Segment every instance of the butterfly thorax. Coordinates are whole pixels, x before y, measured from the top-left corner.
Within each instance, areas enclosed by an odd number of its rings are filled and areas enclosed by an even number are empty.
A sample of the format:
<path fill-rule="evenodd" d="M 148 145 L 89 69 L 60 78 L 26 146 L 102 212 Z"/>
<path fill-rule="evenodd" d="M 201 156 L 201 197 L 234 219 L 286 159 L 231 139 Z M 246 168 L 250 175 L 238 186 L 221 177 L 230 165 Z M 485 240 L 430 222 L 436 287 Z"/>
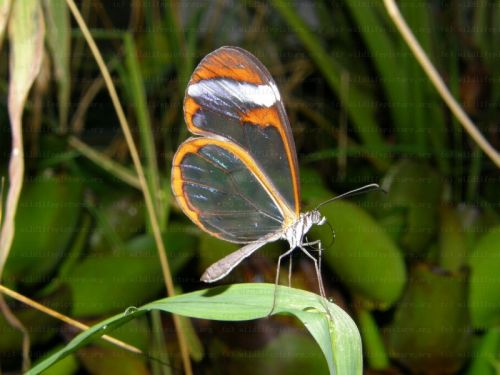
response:
<path fill-rule="evenodd" d="M 283 237 L 289 242 L 291 249 L 302 245 L 304 237 L 313 225 L 321 225 L 327 220 L 321 214 L 318 210 L 313 210 L 305 213 L 301 213 L 297 219 L 285 229 Z"/>

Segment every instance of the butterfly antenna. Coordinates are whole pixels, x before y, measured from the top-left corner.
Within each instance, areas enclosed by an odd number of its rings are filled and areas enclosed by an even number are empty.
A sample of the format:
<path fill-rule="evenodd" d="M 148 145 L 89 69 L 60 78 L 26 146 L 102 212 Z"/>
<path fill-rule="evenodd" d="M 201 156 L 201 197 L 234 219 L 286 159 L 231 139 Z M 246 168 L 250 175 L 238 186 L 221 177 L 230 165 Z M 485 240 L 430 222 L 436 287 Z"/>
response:
<path fill-rule="evenodd" d="M 325 249 L 330 249 L 333 244 L 334 244 L 335 240 L 335 232 L 331 224 L 327 221 L 326 222 L 326 223 L 329 227 L 332 234 L 332 241 L 330 243 Z"/>
<path fill-rule="evenodd" d="M 322 206 L 332 202 L 339 199 L 349 197 L 355 196 L 361 194 L 367 193 L 373 191 L 381 191 L 385 193 L 387 192 L 383 189 L 377 184 L 373 183 L 347 192 L 327 200 L 321 203 L 315 208 L 316 210 L 320 208 Z"/>

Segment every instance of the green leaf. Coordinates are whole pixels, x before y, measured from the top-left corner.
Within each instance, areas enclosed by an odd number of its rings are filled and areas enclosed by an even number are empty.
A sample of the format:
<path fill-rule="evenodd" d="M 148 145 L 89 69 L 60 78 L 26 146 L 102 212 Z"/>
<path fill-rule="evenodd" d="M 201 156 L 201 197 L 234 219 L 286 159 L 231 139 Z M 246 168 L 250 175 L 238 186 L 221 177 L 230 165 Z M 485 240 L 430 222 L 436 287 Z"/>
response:
<path fill-rule="evenodd" d="M 82 183 L 76 179 L 48 176 L 44 175 L 34 179 L 25 188 L 20 198 L 16 221 L 17 232 L 13 242 L 11 252 L 7 263 L 5 273 L 12 279 L 21 281 L 26 284 L 33 284 L 43 281 L 45 277 L 51 273 L 66 253 L 69 242 L 78 231 L 77 225 L 81 210 Z"/>
<path fill-rule="evenodd" d="M 469 259 L 469 264 L 471 272 L 470 281 L 470 289 L 469 300 L 471 317 L 474 328 L 481 328 L 494 327 L 500 325 L 500 279 L 499 275 L 500 265 L 500 253 L 499 249 L 500 239 L 500 225 L 492 229 L 479 240 Z"/>
<path fill-rule="evenodd" d="M 467 288 L 467 278 L 465 273 L 456 275 L 444 272 L 440 269 L 433 269 L 424 264 L 418 264 L 412 271 L 409 285 L 395 315 L 394 321 L 388 330 L 388 345 L 391 356 L 396 358 L 415 373 L 455 373 L 463 364 L 466 358 L 463 353 L 468 353 L 471 336 L 466 298 Z"/>
<path fill-rule="evenodd" d="M 400 296 L 406 282 L 406 271 L 404 261 L 399 249 L 378 223 L 366 212 L 352 203 L 345 201 L 337 201 L 320 209 L 336 232 L 335 241 L 331 247 L 323 252 L 323 257 L 328 264 L 339 276 L 352 292 L 384 308 L 393 304 Z M 320 236 L 324 247 L 332 242 L 332 234 L 328 231 L 322 230 Z"/>
<path fill-rule="evenodd" d="M 403 160 L 391 167 L 380 185 L 389 193 L 383 198 L 384 208 L 380 211 L 383 221 L 395 216 L 397 221 L 402 220 L 404 228 L 399 239 L 400 246 L 412 256 L 423 254 L 428 249 L 427 245 L 435 235 L 438 225 L 438 208 L 440 204 L 443 189 L 442 178 L 429 166 L 408 160 Z"/>
<path fill-rule="evenodd" d="M 160 264 L 157 257 L 154 240 L 150 234 L 137 237 L 125 244 L 123 248 L 112 254 L 90 256 L 85 259 L 70 272 L 65 275 L 63 281 L 69 285 L 73 296 L 73 306 L 72 315 L 77 317 L 84 316 L 97 316 L 121 310 L 131 305 L 139 305 L 157 296 L 165 288 Z M 169 233 L 163 236 L 172 272 L 175 273 L 193 256 L 194 238 L 185 234 L 177 233 Z"/>
<path fill-rule="evenodd" d="M 101 201 L 98 207 L 88 206 L 96 221 L 96 227 L 91 237 L 90 248 L 92 253 L 112 253 L 126 241 L 139 232 L 144 226 L 144 217 L 142 214 L 143 202 L 134 195 L 127 192 L 122 194 L 118 193 L 111 189 L 101 193 Z"/>
<path fill-rule="evenodd" d="M 76 337 L 63 349 L 32 368 L 27 374 L 37 374 L 96 338 L 109 333 L 115 328 L 152 310 L 159 310 L 196 318 L 229 321 L 236 321 L 263 318 L 268 317 L 272 305 L 275 289 L 275 284 L 258 284 L 254 283 L 223 286 L 167 298 L 150 303 L 139 308 L 131 308 L 90 328 Z M 360 336 L 356 326 L 350 317 L 339 307 L 309 292 L 285 287 L 278 285 L 276 304 L 272 314 L 288 314 L 296 316 L 306 327 L 319 345 L 326 359 L 331 374 L 344 374 L 357 375 L 362 374 L 362 356 Z"/>
<path fill-rule="evenodd" d="M 375 319 L 368 309 L 360 308 L 357 314 L 357 321 L 359 325 L 362 337 L 363 345 L 365 349 L 365 355 L 370 369 L 375 370 L 383 370 L 390 367 L 390 363 L 383 339 L 382 335 Z"/>

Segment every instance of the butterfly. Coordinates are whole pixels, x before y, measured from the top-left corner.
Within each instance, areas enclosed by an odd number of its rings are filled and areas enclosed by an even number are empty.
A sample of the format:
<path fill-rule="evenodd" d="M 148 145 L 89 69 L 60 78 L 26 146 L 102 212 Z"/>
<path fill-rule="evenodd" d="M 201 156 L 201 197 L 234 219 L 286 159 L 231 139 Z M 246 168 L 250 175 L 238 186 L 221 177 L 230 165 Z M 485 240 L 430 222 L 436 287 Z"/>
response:
<path fill-rule="evenodd" d="M 316 208 L 302 214 L 297 155 L 291 129 L 279 91 L 269 72 L 259 60 L 246 50 L 236 47 L 222 47 L 205 56 L 194 71 L 187 87 L 184 102 L 184 117 L 189 131 L 195 135 L 181 144 L 173 157 L 171 179 L 173 193 L 181 209 L 201 229 L 218 238 L 245 246 L 212 264 L 203 274 L 200 280 L 209 283 L 222 279 L 246 258 L 266 244 L 280 239 L 288 241 L 290 249 L 278 257 L 277 280 L 281 260 L 298 248 L 314 261 L 320 292 L 324 297 L 324 291 L 320 269 L 321 260 L 314 257 L 305 247 L 317 245 L 321 251 L 320 241 L 307 242 L 305 235 L 315 225 L 322 225 L 327 221 Z"/>

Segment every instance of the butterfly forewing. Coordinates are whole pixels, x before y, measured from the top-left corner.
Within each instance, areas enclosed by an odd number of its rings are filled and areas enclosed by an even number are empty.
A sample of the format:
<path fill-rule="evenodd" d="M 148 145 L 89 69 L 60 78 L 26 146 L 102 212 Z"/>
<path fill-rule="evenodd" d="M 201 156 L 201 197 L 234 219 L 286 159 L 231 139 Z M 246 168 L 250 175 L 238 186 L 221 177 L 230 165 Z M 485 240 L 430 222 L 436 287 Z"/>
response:
<path fill-rule="evenodd" d="M 204 58 L 193 73 L 187 89 L 184 105 L 185 119 L 190 131 L 195 134 L 205 136 L 220 136 L 242 147 L 252 156 L 256 164 L 274 185 L 291 212 L 291 216 L 297 216 L 300 211 L 300 191 L 299 187 L 296 151 L 290 127 L 280 95 L 275 83 L 267 69 L 252 55 L 246 51 L 233 47 L 222 47 Z"/>

